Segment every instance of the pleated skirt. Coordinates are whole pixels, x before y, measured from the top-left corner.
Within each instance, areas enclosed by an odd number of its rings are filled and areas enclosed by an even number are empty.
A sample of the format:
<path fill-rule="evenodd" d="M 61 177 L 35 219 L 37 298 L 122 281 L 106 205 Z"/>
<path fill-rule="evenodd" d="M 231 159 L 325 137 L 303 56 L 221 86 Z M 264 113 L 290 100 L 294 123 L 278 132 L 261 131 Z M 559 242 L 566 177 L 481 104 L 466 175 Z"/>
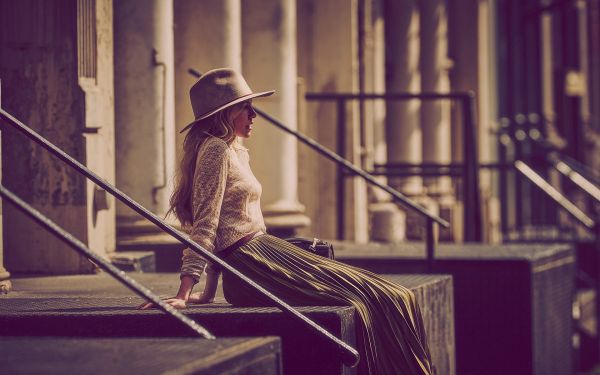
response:
<path fill-rule="evenodd" d="M 357 315 L 357 342 L 361 360 L 358 367 L 359 374 L 392 375 L 433 374 L 430 361 L 430 356 L 420 310 L 414 295 L 409 289 L 390 282 L 371 272 L 312 254 L 281 239 L 268 235 L 260 235 L 226 256 L 225 261 L 289 304 L 297 306 L 332 305 L 354 305 Z M 230 273 L 223 272 L 223 289 L 226 300 L 234 306 L 268 306 L 274 304 Z"/>

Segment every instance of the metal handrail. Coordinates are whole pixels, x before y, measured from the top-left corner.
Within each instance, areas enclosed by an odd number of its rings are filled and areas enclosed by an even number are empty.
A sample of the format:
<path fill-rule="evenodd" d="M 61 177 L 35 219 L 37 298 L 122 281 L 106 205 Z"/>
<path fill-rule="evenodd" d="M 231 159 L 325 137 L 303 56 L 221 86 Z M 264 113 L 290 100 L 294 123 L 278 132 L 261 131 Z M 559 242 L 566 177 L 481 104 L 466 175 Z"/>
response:
<path fill-rule="evenodd" d="M 590 229 L 595 229 L 595 223 L 593 219 L 588 216 L 551 185 L 545 181 L 543 177 L 537 173 L 523 161 L 517 160 L 514 164 L 515 168 L 530 181 L 562 207 L 562 208 L 584 226 Z"/>
<path fill-rule="evenodd" d="M 449 227 L 449 222 L 442 218 L 432 213 L 423 207 L 414 202 L 395 189 L 376 180 L 375 177 L 364 170 L 356 166 L 346 159 L 342 157 L 310 138 L 285 126 L 278 120 L 255 107 L 256 112 L 274 125 L 287 132 L 295 136 L 304 143 L 348 170 L 354 174 L 359 176 L 373 185 L 383 190 L 391 195 L 394 199 L 423 216 L 445 227 Z"/>
<path fill-rule="evenodd" d="M 569 163 L 562 159 L 558 156 L 550 153 L 547 157 L 548 161 L 552 164 L 554 168 L 570 180 L 576 185 L 599 203 L 600 203 L 600 189 L 580 173 L 573 168 Z"/>
<path fill-rule="evenodd" d="M 596 185 L 596 186 L 600 186 L 600 176 L 597 171 L 593 170 L 586 165 L 566 155 L 561 155 L 562 161 L 569 165 L 572 169 L 586 178 L 590 182 Z"/>
<path fill-rule="evenodd" d="M 322 155 L 333 161 L 352 173 L 361 177 L 366 181 L 390 194 L 394 200 L 415 211 L 426 218 L 426 233 L 425 237 L 428 268 L 433 272 L 433 265 L 435 254 L 435 245 L 434 224 L 436 223 L 446 228 L 449 228 L 449 222 L 425 209 L 408 198 L 398 191 L 389 186 L 377 181 L 375 177 L 362 169 L 356 166 L 346 159 L 317 142 L 311 138 L 299 132 L 288 127 L 278 120 L 253 105 L 255 112 L 263 118 L 280 129 L 294 136 L 299 140 Z M 201 73 L 193 68 L 189 68 L 188 73 L 197 78 L 201 78 Z"/>
<path fill-rule="evenodd" d="M 218 257 L 163 221 L 156 215 L 145 208 L 121 191 L 101 178 L 89 169 L 7 112 L 0 108 L 0 118 L 12 126 L 84 176 L 103 188 L 133 210 L 188 247 L 194 252 L 215 263 L 236 276 L 273 302 L 283 311 L 288 313 L 321 335 L 335 344 L 342 361 L 345 365 L 353 367 L 357 365 L 360 358 L 359 353 L 353 348 L 333 335 L 304 315 L 265 289 Z"/>
<path fill-rule="evenodd" d="M 92 261 L 109 274 L 141 297 L 152 302 L 171 317 L 180 322 L 195 333 L 207 339 L 215 339 L 215 336 L 196 322 L 178 311 L 177 309 L 161 300 L 158 296 L 116 267 L 92 251 L 84 244 L 71 234 L 15 195 L 9 190 L 0 184 L 0 196 L 57 237 L 68 245 L 80 254 Z"/>
<path fill-rule="evenodd" d="M 344 133 L 340 130 L 345 120 L 344 109 L 346 101 L 357 100 L 361 102 L 365 100 L 419 100 L 423 101 L 438 100 L 456 100 L 460 102 L 463 110 L 463 152 L 464 166 L 462 175 L 464 194 L 464 241 L 481 241 L 481 214 L 477 168 L 478 164 L 476 147 L 475 104 L 475 94 L 469 90 L 468 92 L 450 92 L 446 93 L 432 92 L 411 93 L 403 92 L 371 93 L 308 93 L 304 96 L 307 100 L 330 101 L 337 102 L 339 134 Z M 343 146 L 345 142 L 343 138 L 338 138 L 338 144 Z M 338 153 L 343 154 L 343 148 Z"/>

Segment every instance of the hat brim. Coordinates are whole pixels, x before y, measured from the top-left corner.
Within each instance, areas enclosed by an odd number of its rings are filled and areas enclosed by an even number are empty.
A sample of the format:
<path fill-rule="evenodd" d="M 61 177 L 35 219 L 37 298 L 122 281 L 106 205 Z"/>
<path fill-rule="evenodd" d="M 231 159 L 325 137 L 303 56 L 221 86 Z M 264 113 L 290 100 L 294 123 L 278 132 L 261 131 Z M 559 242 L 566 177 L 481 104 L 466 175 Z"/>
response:
<path fill-rule="evenodd" d="M 272 95 L 276 90 L 272 90 L 270 91 L 253 93 L 243 96 L 232 101 L 224 104 L 218 107 L 203 114 L 182 129 L 180 132 L 181 133 L 185 132 L 199 121 L 207 118 L 224 109 L 244 101 L 249 100 L 253 98 L 264 97 Z"/>

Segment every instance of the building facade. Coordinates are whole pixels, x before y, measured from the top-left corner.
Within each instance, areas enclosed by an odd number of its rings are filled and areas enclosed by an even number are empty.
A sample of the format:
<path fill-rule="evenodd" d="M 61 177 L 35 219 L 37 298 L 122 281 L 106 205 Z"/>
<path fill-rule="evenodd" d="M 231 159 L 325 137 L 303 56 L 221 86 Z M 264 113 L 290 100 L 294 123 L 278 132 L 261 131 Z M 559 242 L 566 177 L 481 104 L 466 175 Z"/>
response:
<path fill-rule="evenodd" d="M 2 109 L 8 111 L 157 215 L 165 215 L 183 138 L 179 130 L 193 119 L 187 92 L 196 79 L 187 69 L 202 71 L 225 66 L 241 70 L 254 90 L 276 89 L 277 94 L 254 104 L 292 129 L 309 136 L 366 171 L 388 171 L 377 178 L 452 223 L 439 233 L 442 240 L 459 242 L 467 240 L 502 241 L 508 229 L 524 220 L 534 221 L 533 204 L 510 206 L 502 202 L 517 199 L 517 191 L 532 189 L 501 168 L 480 168 L 476 181 L 476 204 L 463 194 L 466 183 L 459 173 L 437 173 L 465 163 L 466 149 L 480 166 L 499 164 L 525 151 L 514 143 L 519 130 L 535 130 L 563 145 L 570 156 L 598 170 L 600 74 L 598 43 L 599 8 L 596 1 L 436 0 L 50 0 L 0 1 L 0 69 Z M 339 173 L 336 165 L 262 119 L 257 119 L 253 137 L 247 143 L 254 172 L 263 185 L 263 210 L 269 230 L 285 236 L 292 233 L 361 242 L 415 240 L 423 237 L 422 219 L 358 177 Z M 116 249 L 119 237 L 154 236 L 157 230 L 110 196 L 5 125 L 2 136 L 2 182 L 99 253 L 109 256 Z M 0 255 L 0 279 L 8 279 L 8 273 L 93 273 L 94 267 L 5 203 L 2 207 L 3 233 Z M 327 99 L 310 94 L 464 94 L 474 92 L 476 107 L 469 109 L 454 97 L 389 99 Z M 469 235 L 470 217 L 463 214 L 465 205 L 477 208 L 478 236 Z M 473 133 L 463 125 L 472 114 Z M 426 173 L 428 164 L 438 172 Z"/>

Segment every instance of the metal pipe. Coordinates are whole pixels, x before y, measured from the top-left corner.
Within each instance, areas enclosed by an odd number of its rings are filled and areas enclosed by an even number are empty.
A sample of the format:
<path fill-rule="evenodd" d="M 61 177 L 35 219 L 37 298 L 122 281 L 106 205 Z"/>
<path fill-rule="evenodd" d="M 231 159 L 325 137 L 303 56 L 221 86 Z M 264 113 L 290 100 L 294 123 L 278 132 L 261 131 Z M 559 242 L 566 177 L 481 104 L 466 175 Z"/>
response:
<path fill-rule="evenodd" d="M 435 229 L 435 224 L 432 220 L 427 218 L 426 221 L 426 251 L 428 272 L 432 273 L 434 272 L 435 252 L 435 244 L 436 240 Z"/>
<path fill-rule="evenodd" d="M 337 237 L 340 241 L 345 239 L 345 189 L 345 170 L 339 163 L 337 166 L 337 224 Z M 345 104 L 345 100 L 341 99 L 337 103 L 337 152 L 341 157 L 345 158 L 346 152 L 345 125 L 346 121 Z"/>
<path fill-rule="evenodd" d="M 35 142 L 72 167 L 81 174 L 85 176 L 106 190 L 136 212 L 150 221 L 198 254 L 220 266 L 238 277 L 277 305 L 281 309 L 299 320 L 336 345 L 341 355 L 342 363 L 352 367 L 357 365 L 360 357 L 358 352 L 347 344 L 339 339 L 283 301 L 268 291 L 212 253 L 208 251 L 169 225 L 118 189 L 101 178 L 82 164 L 15 118 L 0 107 L 0 119 L 11 125 Z"/>
<path fill-rule="evenodd" d="M 476 146 L 477 136 L 476 137 L 475 120 L 476 116 L 475 109 L 475 95 L 471 91 L 468 95 L 464 95 L 461 100 L 464 116 L 463 120 L 464 146 L 463 156 L 464 160 L 464 175 L 463 179 L 464 197 L 463 201 L 465 218 L 464 229 L 464 241 L 481 241 L 482 237 L 481 215 L 478 168 L 478 154 Z"/>
<path fill-rule="evenodd" d="M 15 195 L 10 191 L 0 184 L 0 196 L 12 204 L 21 211 L 54 235 L 71 247 L 80 254 L 91 260 L 101 268 L 134 292 L 141 297 L 154 303 L 163 311 L 184 325 L 192 331 L 202 337 L 209 339 L 216 339 L 211 333 L 193 320 L 185 316 L 172 306 L 164 302 L 152 292 L 98 255 L 90 250 L 80 241 L 72 235 Z"/>

